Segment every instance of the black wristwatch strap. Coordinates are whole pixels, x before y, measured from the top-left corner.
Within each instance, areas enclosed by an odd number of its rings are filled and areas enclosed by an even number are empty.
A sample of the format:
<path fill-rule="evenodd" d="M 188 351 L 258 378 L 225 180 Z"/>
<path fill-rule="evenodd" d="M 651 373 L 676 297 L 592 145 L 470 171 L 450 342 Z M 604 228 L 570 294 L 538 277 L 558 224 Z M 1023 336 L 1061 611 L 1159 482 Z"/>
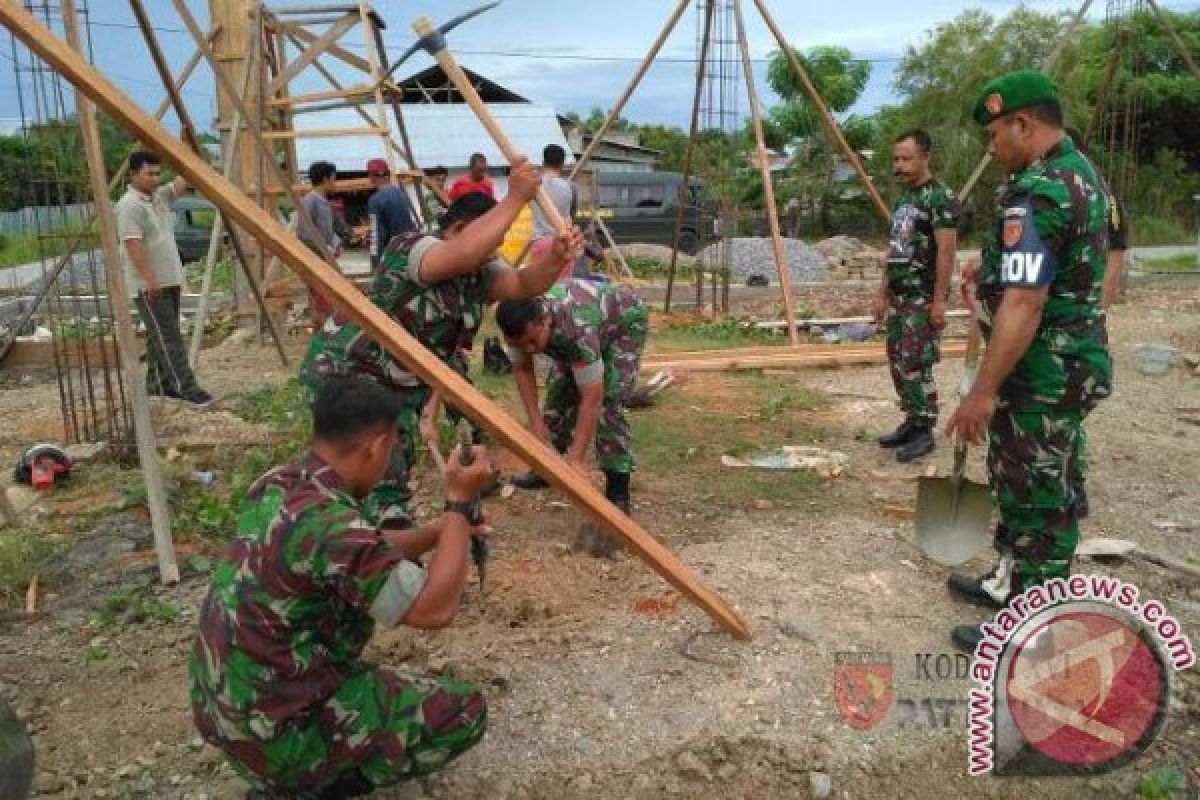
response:
<path fill-rule="evenodd" d="M 447 499 L 444 504 L 444 512 L 451 512 L 460 514 L 466 518 L 469 523 L 475 524 L 479 511 L 479 506 L 478 501 L 455 501 Z"/>

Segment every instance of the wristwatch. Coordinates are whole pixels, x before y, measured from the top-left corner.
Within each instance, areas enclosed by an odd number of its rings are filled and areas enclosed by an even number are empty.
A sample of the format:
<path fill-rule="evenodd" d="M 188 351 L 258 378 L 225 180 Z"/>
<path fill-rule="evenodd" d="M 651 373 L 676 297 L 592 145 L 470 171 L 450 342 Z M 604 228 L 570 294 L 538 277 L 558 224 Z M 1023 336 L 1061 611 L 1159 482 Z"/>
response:
<path fill-rule="evenodd" d="M 479 507 L 478 500 L 472 501 L 456 501 L 447 499 L 444 504 L 444 512 L 461 514 L 470 524 L 475 524 L 479 514 Z"/>

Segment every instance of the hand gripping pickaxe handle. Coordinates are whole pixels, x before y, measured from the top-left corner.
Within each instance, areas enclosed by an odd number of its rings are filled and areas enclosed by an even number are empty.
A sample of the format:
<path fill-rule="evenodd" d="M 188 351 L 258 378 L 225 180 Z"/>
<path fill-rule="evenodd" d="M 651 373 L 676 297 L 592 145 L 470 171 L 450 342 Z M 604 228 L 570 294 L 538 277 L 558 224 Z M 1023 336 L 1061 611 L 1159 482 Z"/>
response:
<path fill-rule="evenodd" d="M 447 48 L 444 33 L 469 16 L 491 7 L 487 6 L 461 16 L 437 29 L 427 17 L 418 18 L 413 24 L 413 29 L 419 38 L 415 46 L 424 49 L 435 59 L 469 105 L 510 165 L 516 162 L 518 154 L 511 142 L 495 120 L 472 84 Z M 539 187 L 534 198 L 548 223 L 559 233 L 567 233 L 570 223 L 562 217 L 544 190 Z"/>
<path fill-rule="evenodd" d="M 484 590 L 486 578 L 486 563 L 489 556 L 487 543 L 485 537 L 478 535 L 471 535 L 471 557 L 478 573 L 480 592 Z M 474 442 L 470 422 L 464 417 L 458 424 L 457 437 L 460 462 L 465 466 L 472 464 L 474 460 L 473 446 Z M 476 500 L 468 520 L 473 527 L 482 524 L 483 518 L 481 501 Z"/>

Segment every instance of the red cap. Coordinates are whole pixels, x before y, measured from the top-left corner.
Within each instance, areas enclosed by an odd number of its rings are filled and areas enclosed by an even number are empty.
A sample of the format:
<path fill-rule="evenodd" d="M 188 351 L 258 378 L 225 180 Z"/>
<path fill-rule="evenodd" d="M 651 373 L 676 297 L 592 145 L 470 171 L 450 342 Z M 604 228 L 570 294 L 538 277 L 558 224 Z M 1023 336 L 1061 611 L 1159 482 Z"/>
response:
<path fill-rule="evenodd" d="M 390 171 L 389 164 L 385 159 L 379 158 L 373 158 L 368 161 L 366 165 L 366 170 L 368 174 L 374 174 L 389 175 Z"/>

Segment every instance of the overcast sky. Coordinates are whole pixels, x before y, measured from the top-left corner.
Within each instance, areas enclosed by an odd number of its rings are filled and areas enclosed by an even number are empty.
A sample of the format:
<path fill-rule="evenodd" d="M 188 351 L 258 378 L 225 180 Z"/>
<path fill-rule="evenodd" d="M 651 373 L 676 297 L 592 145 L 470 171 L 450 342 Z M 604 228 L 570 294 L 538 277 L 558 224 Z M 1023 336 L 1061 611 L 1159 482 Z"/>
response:
<path fill-rule="evenodd" d="M 501 6 L 455 30 L 448 39 L 464 64 L 536 102 L 550 103 L 563 113 L 612 106 L 676 4 L 668 0 L 609 0 L 567 3 L 562 0 L 505 0 Z M 1000 16 L 1021 4 L 1007 0 L 906 0 L 848 0 L 838 3 L 813 3 L 796 0 L 768 0 L 776 20 L 795 46 L 842 45 L 872 63 L 872 78 L 855 111 L 868 112 L 895 99 L 890 86 L 893 67 L 906 46 L 920 43 L 931 29 L 969 8 L 980 7 Z M 693 1 L 629 105 L 625 115 L 638 122 L 658 122 L 686 126 L 690 110 L 699 15 Z M 95 62 L 143 107 L 153 108 L 164 95 L 125 0 L 89 0 Z M 393 56 L 411 43 L 410 20 L 425 12 L 440 21 L 477 5 L 477 0 L 376 0 L 375 6 L 390 26 L 383 35 Z M 177 70 L 192 52 L 191 41 L 169 0 L 144 0 L 171 63 Z M 763 82 L 764 60 L 776 44 L 749 0 L 744 0 L 749 42 L 765 103 L 775 100 Z M 212 74 L 199 69 L 186 90 L 186 100 L 199 125 L 207 129 L 216 110 Z M 0 118 L 19 117 L 10 41 L 1 42 L 0 55 Z M 1033 5 L 1042 10 L 1075 10 L 1078 0 L 1041 0 Z M 1200 8 L 1200 0 L 1158 0 L 1163 7 L 1185 11 Z M 429 58 L 421 53 L 398 70 L 402 76 L 429 66 Z M 203 25 L 207 25 L 207 0 L 188 2 Z M 355 28 L 342 41 L 362 52 L 362 33 Z M 328 88 L 315 73 L 309 85 L 314 90 Z M 1093 20 L 1103 16 L 1104 1 L 1094 2 Z M 332 69 L 349 82 L 357 78 L 336 65 Z M 278 0 L 296 6 L 304 0 Z"/>

